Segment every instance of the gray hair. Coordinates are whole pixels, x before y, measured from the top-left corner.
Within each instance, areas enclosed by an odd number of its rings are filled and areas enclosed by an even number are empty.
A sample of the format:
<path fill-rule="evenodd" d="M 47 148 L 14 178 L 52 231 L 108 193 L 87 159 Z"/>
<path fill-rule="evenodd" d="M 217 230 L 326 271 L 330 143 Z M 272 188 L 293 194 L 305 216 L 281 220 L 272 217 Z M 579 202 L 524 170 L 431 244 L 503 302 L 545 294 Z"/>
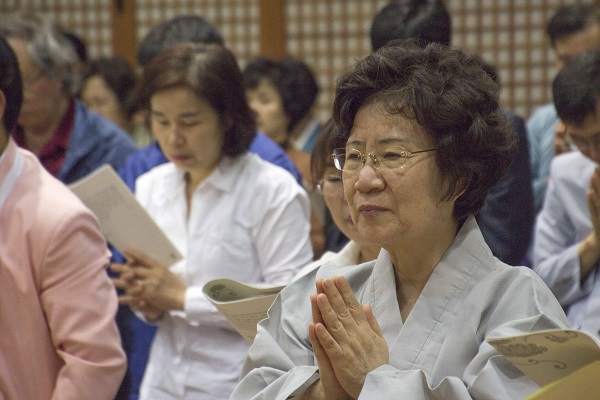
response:
<path fill-rule="evenodd" d="M 28 13 L 17 13 L 4 16 L 0 19 L 0 35 L 6 38 L 17 38 L 23 40 L 27 43 L 26 48 L 33 62 L 45 73 L 52 78 L 56 78 L 61 72 L 64 91 L 72 97 L 79 91 L 80 77 L 76 67 L 78 59 L 75 51 L 70 43 L 48 18 L 39 15 Z"/>

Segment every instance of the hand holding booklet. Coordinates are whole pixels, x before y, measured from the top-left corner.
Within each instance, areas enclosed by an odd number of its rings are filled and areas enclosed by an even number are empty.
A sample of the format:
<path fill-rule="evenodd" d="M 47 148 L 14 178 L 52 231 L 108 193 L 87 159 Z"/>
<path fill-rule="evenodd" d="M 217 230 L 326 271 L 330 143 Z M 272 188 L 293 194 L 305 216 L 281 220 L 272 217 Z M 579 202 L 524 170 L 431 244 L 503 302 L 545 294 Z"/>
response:
<path fill-rule="evenodd" d="M 543 388 L 526 399 L 528 400 L 557 400 L 570 399 L 585 400 L 600 399 L 600 341 L 594 337 L 582 331 L 569 329 L 553 329 L 506 337 L 491 337 L 486 339 L 494 348 L 527 376 Z"/>
<path fill-rule="evenodd" d="M 122 252 L 126 248 L 133 248 L 155 259 L 165 265 L 170 265 L 182 258 L 177 249 L 140 204 L 125 184 L 109 165 L 105 165 L 85 177 L 68 186 L 96 216 L 99 221 L 100 228 L 107 241 L 118 250 Z"/>
<path fill-rule="evenodd" d="M 257 332 L 257 324 L 263 319 L 267 317 L 267 313 L 278 293 L 286 286 L 256 286 L 229 279 L 218 279 L 208 282 L 203 288 L 203 293 L 208 299 L 227 319 L 248 343 L 252 343 Z"/>

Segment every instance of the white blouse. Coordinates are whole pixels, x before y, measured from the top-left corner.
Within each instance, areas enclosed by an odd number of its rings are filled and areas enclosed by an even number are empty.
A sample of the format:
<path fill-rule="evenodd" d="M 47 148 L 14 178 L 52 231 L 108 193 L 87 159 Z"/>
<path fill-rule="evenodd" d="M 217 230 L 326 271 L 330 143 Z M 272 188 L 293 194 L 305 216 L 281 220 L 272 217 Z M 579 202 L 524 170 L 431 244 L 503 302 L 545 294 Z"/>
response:
<path fill-rule="evenodd" d="M 141 390 L 141 399 L 153 399 L 188 398 L 201 395 L 203 399 L 228 399 L 238 380 L 248 345 L 230 324 L 202 294 L 202 286 L 211 279 L 228 278 L 250 283 L 288 284 L 299 269 L 311 260 L 313 255 L 309 238 L 309 201 L 305 192 L 288 172 L 264 161 L 254 154 L 247 154 L 234 159 L 225 158 L 207 179 L 198 186 L 192 196 L 189 218 L 186 204 L 184 174 L 172 163 L 161 165 L 138 178 L 136 182 L 136 197 L 185 258 L 169 267 L 188 285 L 184 311 L 172 311 L 157 322 L 159 328 L 153 343 Z"/>

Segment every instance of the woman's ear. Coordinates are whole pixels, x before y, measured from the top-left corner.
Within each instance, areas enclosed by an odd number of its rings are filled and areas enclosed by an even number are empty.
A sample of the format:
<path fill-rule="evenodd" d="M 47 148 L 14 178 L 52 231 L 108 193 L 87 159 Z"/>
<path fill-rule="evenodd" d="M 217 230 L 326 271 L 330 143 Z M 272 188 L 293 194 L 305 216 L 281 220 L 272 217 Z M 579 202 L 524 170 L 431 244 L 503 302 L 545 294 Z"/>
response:
<path fill-rule="evenodd" d="M 0 121 L 4 121 L 4 115 L 6 108 L 6 98 L 3 92 L 0 89 Z M 4 124 L 1 124 L 0 130 L 4 130 Z M 8 132 L 4 132 L 7 134 L 8 134 Z"/>
<path fill-rule="evenodd" d="M 453 203 L 457 201 L 464 193 L 468 187 L 472 179 L 472 174 L 467 175 L 469 176 L 464 176 L 459 178 L 456 183 L 453 195 L 452 194 L 451 200 Z"/>

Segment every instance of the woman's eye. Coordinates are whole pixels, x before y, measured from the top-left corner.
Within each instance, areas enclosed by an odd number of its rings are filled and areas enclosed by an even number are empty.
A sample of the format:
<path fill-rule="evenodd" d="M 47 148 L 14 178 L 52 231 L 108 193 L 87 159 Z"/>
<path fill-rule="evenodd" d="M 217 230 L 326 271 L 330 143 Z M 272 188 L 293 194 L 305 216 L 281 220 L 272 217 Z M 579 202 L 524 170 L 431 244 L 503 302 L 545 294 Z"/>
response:
<path fill-rule="evenodd" d="M 180 126 L 185 128 L 190 127 L 192 127 L 197 125 L 201 122 L 197 120 L 186 120 L 180 122 Z"/>
<path fill-rule="evenodd" d="M 353 151 L 351 151 L 346 153 L 346 157 L 345 155 L 347 161 L 361 161 L 361 155 L 359 152 Z"/>
<path fill-rule="evenodd" d="M 342 180 L 341 176 L 337 176 L 336 175 L 332 176 L 327 176 L 326 175 L 325 180 L 329 183 L 337 184 L 342 182 Z"/>
<path fill-rule="evenodd" d="M 404 153 L 401 151 L 387 151 L 383 153 L 382 158 L 386 160 L 391 160 L 389 161 L 397 160 L 404 157 Z"/>

